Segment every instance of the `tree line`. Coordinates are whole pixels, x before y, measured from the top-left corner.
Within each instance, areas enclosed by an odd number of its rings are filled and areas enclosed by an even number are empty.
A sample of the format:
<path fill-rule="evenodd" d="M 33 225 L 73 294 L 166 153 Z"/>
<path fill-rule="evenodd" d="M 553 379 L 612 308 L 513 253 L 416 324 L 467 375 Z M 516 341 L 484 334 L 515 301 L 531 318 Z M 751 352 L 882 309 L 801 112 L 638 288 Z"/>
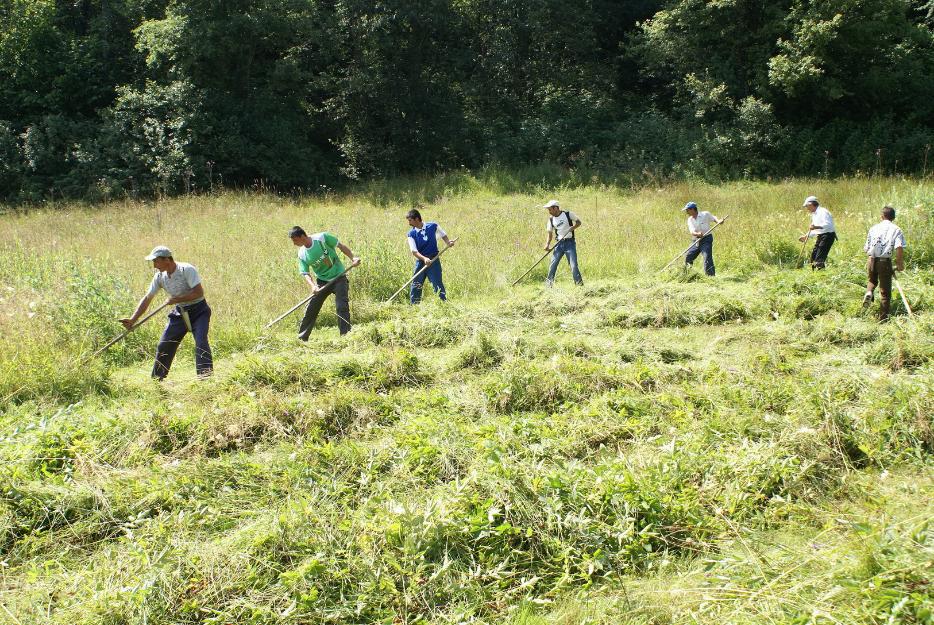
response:
<path fill-rule="evenodd" d="M 934 139 L 934 0 L 310 0 L 0 0 L 0 201 L 39 202 L 58 197 L 97 199 L 255 185 L 310 192 L 356 180 L 496 165 L 510 167 L 546 162 L 629 180 L 686 176 L 714 179 L 865 172 L 927 173 L 934 165 L 927 157 Z"/>

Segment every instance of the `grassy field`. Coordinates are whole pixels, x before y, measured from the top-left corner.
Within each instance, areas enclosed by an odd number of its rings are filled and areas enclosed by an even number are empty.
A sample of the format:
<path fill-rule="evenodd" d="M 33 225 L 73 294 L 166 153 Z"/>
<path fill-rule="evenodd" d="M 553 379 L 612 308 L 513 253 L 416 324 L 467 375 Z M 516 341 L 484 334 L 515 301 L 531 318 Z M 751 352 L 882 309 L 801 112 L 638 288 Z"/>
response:
<path fill-rule="evenodd" d="M 538 190 L 503 178 L 450 177 L 370 187 L 348 196 L 299 200 L 234 194 L 102 207 L 69 206 L 0 215 L 0 342 L 0 624 L 495 623 L 502 625 L 724 623 L 934 623 L 934 312 L 934 184 L 889 178 L 675 186 L 634 190 L 578 185 Z M 216 376 L 196 382 L 187 341 L 166 384 L 149 381 L 150 356 L 162 322 L 146 326 L 103 358 L 84 361 L 90 350 L 121 330 L 114 318 L 128 314 L 152 277 L 143 256 L 160 242 L 200 268 L 212 307 Z M 365 260 L 350 282 L 355 331 L 339 337 L 331 303 L 307 346 L 294 339 L 294 318 L 265 336 L 261 325 L 305 296 L 286 229 L 332 230 Z M 907 271 L 899 276 L 917 315 L 911 319 L 899 300 L 890 323 L 880 326 L 859 304 L 865 281 L 862 241 L 884 202 L 895 204 L 909 243 Z M 416 202 L 460 242 L 443 263 L 450 302 L 444 306 L 428 293 L 420 308 L 381 303 L 410 275 L 403 213 Z M 542 288 L 543 265 L 518 289 L 507 286 L 543 253 L 545 212 L 538 207 L 553 196 L 582 217 L 579 250 L 586 287 L 575 288 L 563 266 L 555 289 Z M 717 278 L 681 271 L 653 273 L 689 243 L 680 206 L 691 199 L 729 221 L 716 235 Z M 813 192 L 832 210 L 841 236 L 825 273 L 796 268 L 797 236 L 809 223 L 800 201 Z"/>

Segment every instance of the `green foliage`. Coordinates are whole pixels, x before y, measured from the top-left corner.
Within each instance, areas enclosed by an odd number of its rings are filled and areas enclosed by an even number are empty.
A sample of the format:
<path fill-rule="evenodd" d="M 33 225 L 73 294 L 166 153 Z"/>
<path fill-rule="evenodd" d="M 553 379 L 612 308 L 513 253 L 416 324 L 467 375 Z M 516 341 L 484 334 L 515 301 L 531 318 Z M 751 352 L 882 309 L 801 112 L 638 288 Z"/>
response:
<path fill-rule="evenodd" d="M 487 333 L 482 331 L 475 334 L 466 342 L 456 358 L 456 368 L 478 368 L 482 369 L 495 367 L 503 361 L 504 356 L 503 351 L 496 340 Z"/>
<path fill-rule="evenodd" d="M 719 289 L 704 289 L 689 295 L 675 292 L 669 287 L 660 287 L 647 294 L 638 304 L 628 306 L 610 313 L 606 320 L 606 325 L 625 328 L 668 327 L 683 327 L 691 325 L 741 321 L 755 316 L 758 312 L 741 299 L 733 297 Z"/>
<path fill-rule="evenodd" d="M 929 172 L 934 54 L 929 3 L 911 0 L 783 1 L 770 3 L 661 0 L 615 3 L 601 0 L 576 8 L 554 0 L 534 0 L 518 6 L 504 0 L 431 0 L 388 8 L 359 0 L 332 3 L 303 1 L 133 0 L 64 4 L 40 0 L 14 0 L 0 10 L 0 75 L 6 88 L 0 96 L 0 200 L 34 204 L 66 197 L 99 200 L 208 191 L 224 185 L 265 190 L 325 193 L 338 186 L 401 174 L 429 175 L 499 166 L 540 166 L 586 182 L 592 175 L 626 184 L 650 184 L 673 177 L 720 179 L 839 173 Z"/>
<path fill-rule="evenodd" d="M 598 393 L 616 388 L 626 383 L 627 377 L 621 370 L 590 361 L 556 356 L 549 362 L 513 362 L 489 378 L 485 385 L 485 392 L 498 411 L 506 412 L 540 410 L 558 410 L 564 403 L 578 401 L 593 393 Z"/>

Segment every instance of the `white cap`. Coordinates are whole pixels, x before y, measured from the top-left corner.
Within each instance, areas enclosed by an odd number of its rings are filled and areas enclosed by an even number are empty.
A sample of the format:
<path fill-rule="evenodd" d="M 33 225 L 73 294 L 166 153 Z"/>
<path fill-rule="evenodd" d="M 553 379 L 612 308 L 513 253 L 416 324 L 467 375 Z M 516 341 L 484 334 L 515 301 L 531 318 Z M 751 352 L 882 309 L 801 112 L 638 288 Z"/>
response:
<path fill-rule="evenodd" d="M 558 201 L 553 199 L 544 205 L 544 208 L 549 209 L 553 207 L 558 207 L 560 206 Z"/>
<path fill-rule="evenodd" d="M 801 206 L 806 206 L 811 203 L 820 205 L 816 196 L 808 196 L 804 201 L 803 205 Z"/>
<path fill-rule="evenodd" d="M 165 258 L 172 257 L 173 255 L 171 251 L 168 247 L 164 246 L 158 246 L 153 249 L 149 255 L 145 257 L 145 260 L 150 261 L 160 257 Z"/>

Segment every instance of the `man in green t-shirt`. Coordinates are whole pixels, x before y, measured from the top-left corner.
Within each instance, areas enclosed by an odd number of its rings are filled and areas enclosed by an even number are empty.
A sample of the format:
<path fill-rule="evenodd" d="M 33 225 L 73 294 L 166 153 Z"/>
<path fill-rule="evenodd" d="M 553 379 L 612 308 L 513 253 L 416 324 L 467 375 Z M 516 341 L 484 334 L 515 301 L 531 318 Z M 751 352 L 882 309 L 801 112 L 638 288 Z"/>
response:
<path fill-rule="evenodd" d="M 335 235 L 327 232 L 316 233 L 310 236 L 299 226 L 295 226 L 288 232 L 293 245 L 298 247 L 298 262 L 300 272 L 312 289 L 312 296 L 300 325 L 298 338 L 307 341 L 325 299 L 333 292 L 336 298 L 336 310 L 340 335 L 350 332 L 349 282 L 344 272 L 345 268 L 337 253 L 338 249 L 351 260 L 351 267 L 357 266 L 361 262 L 346 245 L 342 244 Z"/>

